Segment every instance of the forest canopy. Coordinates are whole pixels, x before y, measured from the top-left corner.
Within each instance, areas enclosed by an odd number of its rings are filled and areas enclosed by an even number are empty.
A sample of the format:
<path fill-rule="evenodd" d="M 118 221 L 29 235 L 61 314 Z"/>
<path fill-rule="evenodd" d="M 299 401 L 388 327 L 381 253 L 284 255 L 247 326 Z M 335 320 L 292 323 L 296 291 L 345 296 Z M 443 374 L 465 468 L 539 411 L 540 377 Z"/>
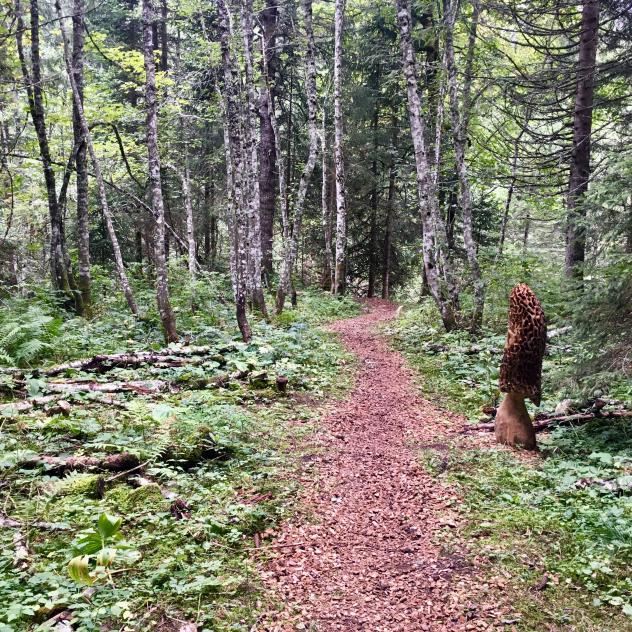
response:
<path fill-rule="evenodd" d="M 184 266 L 192 281 L 212 270 L 230 276 L 239 328 L 245 341 L 250 337 L 250 317 L 279 315 L 298 288 L 316 284 L 337 294 L 431 296 L 446 329 L 478 330 L 499 320 L 511 284 L 525 280 L 544 293 L 551 321 L 572 319 L 579 329 L 596 320 L 601 325 L 589 333 L 610 356 L 603 366 L 630 371 L 625 347 L 630 316 L 632 230 L 630 136 L 630 4 L 625 2 L 498 2 L 443 0 L 439 2 L 222 0 L 214 2 L 4 0 L 0 28 L 0 186 L 1 278 L 6 299 L 39 295 L 50 284 L 49 299 L 66 313 L 91 318 L 100 311 L 93 282 L 102 274 L 111 275 L 133 315 L 147 317 L 138 306 L 139 279 L 150 278 L 156 289 L 156 309 L 167 343 L 182 337 L 170 297 L 170 270 Z"/>

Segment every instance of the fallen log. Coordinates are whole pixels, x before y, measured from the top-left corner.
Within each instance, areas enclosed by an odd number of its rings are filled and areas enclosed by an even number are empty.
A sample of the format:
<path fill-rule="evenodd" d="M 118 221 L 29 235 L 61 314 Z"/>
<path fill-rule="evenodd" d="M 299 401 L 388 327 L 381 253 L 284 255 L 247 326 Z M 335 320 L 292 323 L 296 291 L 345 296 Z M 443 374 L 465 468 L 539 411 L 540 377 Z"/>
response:
<path fill-rule="evenodd" d="M 86 456 L 64 457 L 41 455 L 30 457 L 18 463 L 19 467 L 26 469 L 34 469 L 40 467 L 45 468 L 46 474 L 59 476 L 69 471 L 84 471 L 103 470 L 113 472 L 118 472 L 131 469 L 137 467 L 140 463 L 139 458 L 130 453 L 124 452 L 111 455 L 101 458 Z"/>
<path fill-rule="evenodd" d="M 632 410 L 617 410 L 619 411 L 601 412 L 600 411 L 585 413 L 580 413 L 564 416 L 556 416 L 534 421 L 533 425 L 536 432 L 541 432 L 554 427 L 574 424 L 581 425 L 594 420 L 603 419 L 632 418 Z M 463 434 L 478 431 L 488 431 L 493 432 L 495 427 L 495 422 L 486 422 L 473 425 L 465 426 L 462 431 Z"/>
<path fill-rule="evenodd" d="M 28 400 L 12 402 L 0 405 L 0 419 L 5 418 L 11 418 L 29 412 L 34 408 L 44 406 L 58 399 L 56 396 L 47 396 L 45 397 L 32 398 Z"/>
<path fill-rule="evenodd" d="M 168 383 L 161 380 L 144 380 L 142 381 L 117 381 L 111 382 L 77 381 L 47 382 L 45 388 L 55 393 L 62 393 L 67 394 L 87 392 L 109 393 L 126 392 L 133 392 L 137 394 L 150 394 L 162 392 L 168 388 Z"/>
<path fill-rule="evenodd" d="M 0 527 L 7 528 L 23 529 L 24 528 L 34 528 L 42 530 L 46 530 L 55 531 L 60 530 L 65 531 L 71 529 L 66 523 L 55 523 L 40 521 L 35 521 L 26 523 L 2 514 L 0 514 Z"/>
<path fill-rule="evenodd" d="M 217 354 L 217 348 L 208 346 L 189 346 L 175 349 L 169 348 L 156 351 L 149 351 L 114 354 L 99 354 L 87 359 L 78 360 L 59 365 L 46 369 L 39 370 L 39 375 L 50 377 L 62 374 L 70 370 L 101 373 L 105 373 L 115 368 L 122 368 L 135 367 L 145 364 L 167 363 L 167 366 L 176 366 L 180 363 L 184 364 L 189 359 L 199 356 Z"/>
<path fill-rule="evenodd" d="M 22 415 L 30 412 L 37 408 L 43 408 L 47 415 L 63 414 L 65 415 L 69 414 L 71 405 L 63 399 L 66 395 L 83 392 L 81 390 L 71 391 L 58 389 L 58 394 L 32 398 L 24 400 L 7 403 L 0 405 L 0 420 L 5 419 L 15 419 Z M 82 405 L 91 404 L 98 404 L 127 409 L 127 405 L 123 401 L 119 401 L 112 397 L 106 396 L 93 396 L 87 401 L 82 401 Z M 98 391 L 90 390 L 96 395 L 100 392 L 118 392 L 105 389 L 99 389 Z M 130 389 L 121 389 L 120 393 L 129 390 L 141 394 L 146 394 L 141 391 Z M 150 393 L 159 391 L 147 391 Z"/>
<path fill-rule="evenodd" d="M 572 330 L 572 325 L 564 326 L 550 330 L 547 334 L 547 340 L 549 341 L 555 338 L 565 334 Z"/>
<path fill-rule="evenodd" d="M 12 539 L 14 550 L 13 567 L 20 571 L 24 571 L 29 567 L 30 559 L 30 552 L 28 548 L 26 536 L 21 529 L 15 531 Z"/>

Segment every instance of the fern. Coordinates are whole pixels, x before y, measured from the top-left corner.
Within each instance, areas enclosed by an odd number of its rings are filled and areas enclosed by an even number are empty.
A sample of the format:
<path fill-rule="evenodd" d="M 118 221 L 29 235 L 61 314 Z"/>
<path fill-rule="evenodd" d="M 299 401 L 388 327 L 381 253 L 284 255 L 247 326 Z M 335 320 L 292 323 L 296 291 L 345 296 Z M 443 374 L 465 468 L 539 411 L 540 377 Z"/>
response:
<path fill-rule="evenodd" d="M 24 302 L 16 301 L 0 316 L 0 362 L 10 365 L 24 366 L 41 359 L 52 349 L 50 342 L 53 336 L 54 319 L 41 305 L 30 305 L 24 308 Z"/>

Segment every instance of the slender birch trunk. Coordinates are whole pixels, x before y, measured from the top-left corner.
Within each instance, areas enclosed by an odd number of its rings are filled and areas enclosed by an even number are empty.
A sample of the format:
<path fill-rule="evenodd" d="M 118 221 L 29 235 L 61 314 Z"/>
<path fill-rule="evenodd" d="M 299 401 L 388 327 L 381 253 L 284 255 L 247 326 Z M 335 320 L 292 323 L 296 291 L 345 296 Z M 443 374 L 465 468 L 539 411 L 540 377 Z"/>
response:
<path fill-rule="evenodd" d="M 195 235 L 195 229 L 193 208 L 192 199 L 190 188 L 190 173 L 188 155 L 185 155 L 184 162 L 184 170 L 181 175 L 181 185 L 186 217 L 187 242 L 188 258 L 188 268 L 191 281 L 195 281 L 197 269 L 196 265 L 197 261 Z"/>
<path fill-rule="evenodd" d="M 285 243 L 289 235 L 289 201 L 287 189 L 287 181 L 286 172 L 283 166 L 283 160 L 281 148 L 281 139 L 273 99 L 273 91 L 270 83 L 271 79 L 270 75 L 271 70 L 268 64 L 269 54 L 266 47 L 267 45 L 265 37 L 262 40 L 262 58 L 264 77 L 264 81 L 267 87 L 268 109 L 271 127 L 275 140 L 275 171 L 277 175 L 281 218 L 283 243 Z"/>
<path fill-rule="evenodd" d="M 25 87 L 27 94 L 29 111 L 36 133 L 44 174 L 50 221 L 50 238 L 51 274 L 53 289 L 62 299 L 65 306 L 73 308 L 80 315 L 83 311 L 81 294 L 77 291 L 66 246 L 65 233 L 62 210 L 57 199 L 55 176 L 51 156 L 45 115 L 40 53 L 39 9 L 38 0 L 30 0 L 30 32 L 31 40 L 30 53 L 31 71 L 28 67 L 23 45 L 23 34 L 26 30 L 20 0 L 16 0 L 15 8 L 16 18 L 16 44 Z"/>
<path fill-rule="evenodd" d="M 262 259 L 260 201 L 258 147 L 256 130 L 257 126 L 257 103 L 255 98 L 253 60 L 253 33 L 252 0 L 242 0 L 241 22 L 244 52 L 247 111 L 244 127 L 245 132 L 244 136 L 246 157 L 248 220 L 248 226 L 250 234 L 250 250 L 249 254 L 250 270 L 250 282 L 253 302 L 267 320 L 268 316 L 262 283 Z"/>
<path fill-rule="evenodd" d="M 346 248 L 347 244 L 346 207 L 346 186 L 344 166 L 343 139 L 342 80 L 342 64 L 345 0 L 335 0 L 334 37 L 334 156 L 336 179 L 336 237 L 334 294 L 339 295 L 344 294 L 346 287 Z"/>
<path fill-rule="evenodd" d="M 463 215 L 463 229 L 464 243 L 473 285 L 474 303 L 471 322 L 472 330 L 479 330 L 482 325 L 485 296 L 485 287 L 478 262 L 477 247 L 473 232 L 473 207 L 466 155 L 467 131 L 469 120 L 470 98 L 472 78 L 472 65 L 479 12 L 478 0 L 473 0 L 474 15 L 472 19 L 465 77 L 463 88 L 463 111 L 459 112 L 459 94 L 453 37 L 457 8 L 457 0 L 445 0 L 445 56 L 449 96 L 453 145 L 459 183 L 460 202 Z"/>
<path fill-rule="evenodd" d="M 247 217 L 244 207 L 244 169 L 243 144 L 240 125 L 239 91 L 235 74 L 235 65 L 231 49 L 231 25 L 230 16 L 225 0 L 217 0 L 220 20 L 220 39 L 224 80 L 224 137 L 227 150 L 227 176 L 229 191 L 229 227 L 231 234 L 231 273 L 235 298 L 237 323 L 244 341 L 250 341 L 251 331 L 247 317 L 247 244 L 248 234 Z"/>
<path fill-rule="evenodd" d="M 326 146 L 327 135 L 326 132 L 326 103 L 323 103 L 322 123 L 321 134 L 321 169 L 322 173 L 321 196 L 322 219 L 324 242 L 324 263 L 323 288 L 330 291 L 334 286 L 334 261 L 332 247 L 331 209 L 329 203 L 329 198 L 328 183 L 329 177 L 328 154 Z"/>
<path fill-rule="evenodd" d="M 152 209 L 154 221 L 154 258 L 156 273 L 157 304 L 167 343 L 178 341 L 175 317 L 171 304 L 169 295 L 167 265 L 165 250 L 165 216 L 160 167 L 160 159 L 158 143 L 158 115 L 156 81 L 156 71 L 152 35 L 156 20 L 153 4 L 153 0 L 142 0 L 143 52 L 146 77 L 145 86 L 146 116 L 146 129 Z"/>
<path fill-rule="evenodd" d="M 126 273 L 118 240 L 115 231 L 106 195 L 105 183 L 98 158 L 95 151 L 91 133 L 85 114 L 79 89 L 75 79 L 60 2 L 56 0 L 55 4 L 62 36 L 64 52 L 64 59 L 73 97 L 73 101 L 81 136 L 90 156 L 97 185 L 99 199 L 107 231 L 111 242 L 118 279 L 131 312 L 138 316 L 138 309 L 131 286 Z"/>
<path fill-rule="evenodd" d="M 404 76 L 406 80 L 409 118 L 414 149 L 417 180 L 417 188 L 423 226 L 423 246 L 424 268 L 429 289 L 437 305 L 445 328 L 449 331 L 457 327 L 457 313 L 455 312 L 454 301 L 446 297 L 442 289 L 435 248 L 435 238 L 441 231 L 445 237 L 445 224 L 438 211 L 434 180 L 430 171 L 425 142 L 425 123 L 421 111 L 421 102 L 418 90 L 418 76 L 411 32 L 410 0 L 396 0 L 397 16 L 400 33 L 400 42 Z M 446 256 L 443 262 L 445 275 L 449 279 L 448 288 L 449 294 L 453 276 L 450 261 Z M 434 230 L 436 224 L 439 230 Z"/>
<path fill-rule="evenodd" d="M 87 149 L 83 134 L 79 112 L 73 101 L 73 132 L 75 144 L 78 148 L 75 160 L 76 172 L 76 197 L 78 264 L 78 288 L 81 294 L 84 316 L 90 316 L 91 308 L 91 272 L 89 222 L 89 201 L 87 159 Z M 73 25 L 72 36 L 72 70 L 80 101 L 83 105 L 84 77 L 85 5 L 85 0 L 74 0 L 72 21 Z"/>
<path fill-rule="evenodd" d="M 307 43 L 307 56 L 306 85 L 308 112 L 308 132 L 309 144 L 308 157 L 300 181 L 295 205 L 293 210 L 292 229 L 290 233 L 284 241 L 284 254 L 281 266 L 280 279 L 276 297 L 276 311 L 278 315 L 282 312 L 287 294 L 291 291 L 291 276 L 297 254 L 303 214 L 307 192 L 316 163 L 318 148 L 318 139 L 316 103 L 316 77 L 315 46 L 312 22 L 312 0 L 303 0 L 303 6 Z"/>
<path fill-rule="evenodd" d="M 235 199 L 235 184 L 233 174 L 233 159 L 232 144 L 230 136 L 228 124 L 225 124 L 223 129 L 224 141 L 224 145 L 226 149 L 226 178 L 227 198 L 226 221 L 228 229 L 230 245 L 229 250 L 229 265 L 232 287 L 235 298 L 239 290 L 239 284 L 237 258 L 237 246 L 236 223 L 235 219 L 237 212 L 237 203 Z M 227 113 L 228 109 L 225 96 L 220 95 L 220 102 L 223 103 L 223 112 L 224 120 L 227 121 Z"/>

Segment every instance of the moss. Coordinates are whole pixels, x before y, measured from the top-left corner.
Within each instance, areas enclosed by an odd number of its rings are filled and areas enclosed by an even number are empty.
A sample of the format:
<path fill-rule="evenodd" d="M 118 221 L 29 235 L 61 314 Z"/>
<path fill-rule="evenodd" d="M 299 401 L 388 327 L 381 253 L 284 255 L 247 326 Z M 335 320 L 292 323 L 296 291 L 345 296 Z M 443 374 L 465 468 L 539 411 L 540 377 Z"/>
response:
<path fill-rule="evenodd" d="M 59 495 L 71 495 L 78 496 L 85 495 L 94 498 L 98 497 L 101 484 L 100 481 L 101 477 L 95 474 L 81 473 L 72 473 L 54 484 L 52 488 L 53 493 Z"/>
<path fill-rule="evenodd" d="M 168 503 L 163 496 L 159 486 L 153 483 L 136 488 L 130 488 L 126 486 L 117 486 L 105 494 L 105 501 L 119 513 L 138 512 L 151 509 L 155 511 L 162 507 L 166 511 L 168 508 Z"/>

